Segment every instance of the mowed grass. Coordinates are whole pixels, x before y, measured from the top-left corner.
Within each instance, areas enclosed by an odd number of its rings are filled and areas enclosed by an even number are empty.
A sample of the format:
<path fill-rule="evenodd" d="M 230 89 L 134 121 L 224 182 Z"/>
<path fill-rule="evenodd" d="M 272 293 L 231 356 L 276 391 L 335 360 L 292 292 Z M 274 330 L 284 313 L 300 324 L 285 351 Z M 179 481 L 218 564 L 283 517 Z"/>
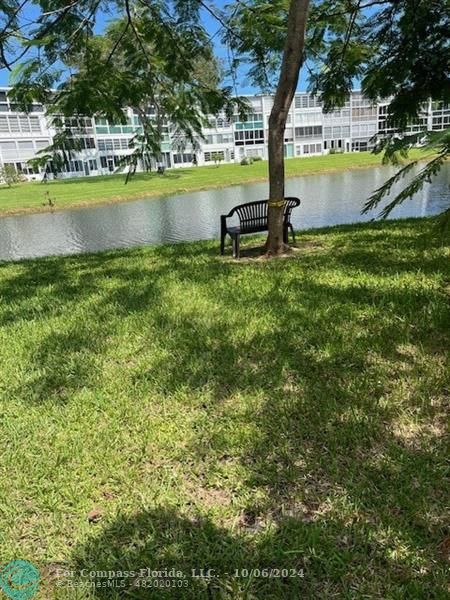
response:
<path fill-rule="evenodd" d="M 0 267 L 0 444 L 2 455 L 0 463 L 0 564 L 19 557 L 37 564 L 44 578 L 37 598 L 79 599 L 322 598 L 444 599 L 448 597 L 448 441 L 446 423 L 450 389 L 450 249 L 433 235 L 433 220 L 424 219 L 352 226 L 302 233 L 293 257 L 269 261 L 221 258 L 213 241 L 5 264 Z M 145 568 L 182 570 L 186 588 L 139 587 L 136 577 L 124 578 L 124 588 L 95 587 L 88 571 L 130 571 Z M 215 578 L 191 578 L 191 569 L 214 569 Z M 269 576 L 245 576 L 243 569 L 269 569 Z M 261 237 L 247 240 L 244 250 L 259 244 Z M 73 570 L 73 577 L 59 576 L 62 570 Z"/>
<path fill-rule="evenodd" d="M 162 176 L 155 173 L 137 173 L 126 186 L 124 174 L 62 180 L 45 183 L 33 182 L 14 185 L 10 188 L 0 185 L 0 215 L 21 212 L 30 212 L 50 209 L 42 204 L 48 204 L 47 192 L 55 204 L 56 209 L 84 206 L 99 203 L 130 200 L 145 197 L 160 196 L 266 180 L 268 175 L 268 162 L 260 161 L 248 166 L 242 166 L 238 164 L 227 164 L 169 170 Z M 286 161 L 286 175 L 290 177 L 381 165 L 381 156 L 365 152 L 361 153 L 341 154 L 290 159 Z M 411 157 L 425 156 L 417 150 L 411 153 Z"/>

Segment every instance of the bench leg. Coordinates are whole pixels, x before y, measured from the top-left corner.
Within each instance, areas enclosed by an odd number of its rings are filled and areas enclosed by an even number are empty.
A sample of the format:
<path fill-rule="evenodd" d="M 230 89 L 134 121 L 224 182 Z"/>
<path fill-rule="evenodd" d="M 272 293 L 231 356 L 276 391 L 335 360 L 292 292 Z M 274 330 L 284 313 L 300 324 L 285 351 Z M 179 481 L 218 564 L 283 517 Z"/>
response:
<path fill-rule="evenodd" d="M 239 259 L 240 255 L 240 235 L 238 234 L 233 236 L 233 258 L 238 259 Z"/>
<path fill-rule="evenodd" d="M 290 227 L 293 240 L 294 245 L 296 242 L 295 232 L 293 227 L 292 224 L 289 224 L 289 228 Z"/>
<path fill-rule="evenodd" d="M 221 255 L 224 255 L 225 243 L 225 239 L 226 233 L 224 236 L 222 233 L 221 238 L 220 247 L 220 251 Z"/>

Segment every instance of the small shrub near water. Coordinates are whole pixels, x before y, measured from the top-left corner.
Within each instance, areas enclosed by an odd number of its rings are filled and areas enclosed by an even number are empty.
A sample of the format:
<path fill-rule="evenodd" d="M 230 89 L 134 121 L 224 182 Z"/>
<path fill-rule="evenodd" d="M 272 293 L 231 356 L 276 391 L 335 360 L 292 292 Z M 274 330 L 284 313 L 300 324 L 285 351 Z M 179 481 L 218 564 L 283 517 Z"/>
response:
<path fill-rule="evenodd" d="M 257 156 L 253 157 L 249 156 L 245 156 L 241 161 L 240 164 L 244 166 L 249 165 L 250 165 L 254 162 L 258 162 L 263 160 L 261 156 Z"/>

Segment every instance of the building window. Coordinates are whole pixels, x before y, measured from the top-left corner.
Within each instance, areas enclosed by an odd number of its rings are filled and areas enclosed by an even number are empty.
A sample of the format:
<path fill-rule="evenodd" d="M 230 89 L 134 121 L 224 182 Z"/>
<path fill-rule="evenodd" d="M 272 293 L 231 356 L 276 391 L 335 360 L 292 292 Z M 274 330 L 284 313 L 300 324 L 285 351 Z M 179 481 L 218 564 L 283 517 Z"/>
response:
<path fill-rule="evenodd" d="M 18 146 L 19 150 L 32 150 L 33 152 L 34 148 L 33 141 L 29 140 L 30 141 L 25 141 L 19 140 L 18 142 Z"/>
<path fill-rule="evenodd" d="M 2 151 L 12 151 L 16 152 L 16 142 L 12 141 L 4 141 L 0 142 L 0 147 Z"/>
<path fill-rule="evenodd" d="M 108 151 L 124 149 L 126 150 L 130 148 L 131 138 L 116 138 L 112 139 L 98 139 L 98 149 L 103 152 Z"/>
<path fill-rule="evenodd" d="M 224 117 L 218 117 L 216 123 L 216 128 L 218 129 L 223 128 L 227 128 L 231 126 L 231 122 L 228 118 Z"/>
<path fill-rule="evenodd" d="M 359 120 L 357 121 L 366 120 L 371 120 L 376 119 L 378 114 L 378 110 L 376 106 L 368 106 L 364 107 L 352 107 L 352 116 L 353 120 Z"/>
<path fill-rule="evenodd" d="M 173 158 L 174 164 L 192 163 L 193 161 L 193 154 L 191 153 L 178 153 L 173 155 Z"/>
<path fill-rule="evenodd" d="M 45 140 L 36 140 L 35 142 L 36 148 L 37 150 L 45 148 L 49 145 L 50 142 L 51 141 L 43 139 Z"/>
<path fill-rule="evenodd" d="M 79 147 L 82 149 L 94 149 L 95 147 L 95 142 L 93 138 L 75 138 L 73 139 L 77 139 L 79 143 Z"/>
<path fill-rule="evenodd" d="M 368 149 L 368 141 L 356 140 L 352 142 L 352 151 L 367 151 Z"/>
<path fill-rule="evenodd" d="M 212 162 L 215 160 L 219 159 L 223 161 L 225 157 L 224 151 L 217 151 L 215 152 L 205 152 L 204 155 L 204 161 L 207 162 Z"/>
<path fill-rule="evenodd" d="M 234 121 L 236 124 L 236 128 L 237 130 L 258 128 L 263 126 L 263 113 L 253 113 L 248 115 L 245 121 L 240 121 L 239 117 L 234 117 Z"/>
<path fill-rule="evenodd" d="M 236 131 L 234 135 L 235 137 L 235 141 L 236 145 L 243 145 L 244 143 L 248 145 L 259 144 L 264 143 L 264 130 L 260 129 L 256 129 L 254 130 Z"/>
<path fill-rule="evenodd" d="M 305 127 L 295 127 L 295 137 L 297 138 L 312 137 L 320 137 L 322 134 L 322 126 L 309 126 Z"/>
<path fill-rule="evenodd" d="M 10 131 L 13 132 L 20 132 L 20 126 L 19 122 L 18 117 L 14 117 L 10 116 L 11 117 L 8 117 Z"/>
<path fill-rule="evenodd" d="M 228 133 L 223 133 L 225 134 L 218 134 L 215 136 L 210 135 L 206 136 L 206 143 L 210 144 L 215 143 L 219 144 L 226 143 L 231 143 L 233 140 L 232 135 Z"/>
<path fill-rule="evenodd" d="M 329 139 L 334 137 L 335 139 L 348 137 L 350 136 L 350 126 L 335 126 L 333 127 L 324 127 L 324 137 Z"/>
<path fill-rule="evenodd" d="M 322 152 L 322 146 L 319 142 L 319 144 L 307 144 L 303 145 L 303 154 L 317 154 Z M 300 146 L 297 146 L 297 155 L 300 154 L 299 150 Z"/>
<path fill-rule="evenodd" d="M 41 129 L 39 119 L 38 117 L 30 116 L 29 119 L 32 133 L 33 132 L 41 132 Z"/>
<path fill-rule="evenodd" d="M 70 172 L 82 172 L 83 170 L 83 165 L 82 161 L 78 160 L 69 161 L 69 162 L 67 170 Z"/>
<path fill-rule="evenodd" d="M 321 104 L 320 101 L 314 96 L 307 94 L 303 94 L 297 95 L 295 97 L 294 105 L 296 109 L 307 108 L 314 108 L 322 105 Z"/>
<path fill-rule="evenodd" d="M 19 117 L 19 122 L 21 131 L 27 133 L 31 132 L 31 127 L 27 117 Z"/>

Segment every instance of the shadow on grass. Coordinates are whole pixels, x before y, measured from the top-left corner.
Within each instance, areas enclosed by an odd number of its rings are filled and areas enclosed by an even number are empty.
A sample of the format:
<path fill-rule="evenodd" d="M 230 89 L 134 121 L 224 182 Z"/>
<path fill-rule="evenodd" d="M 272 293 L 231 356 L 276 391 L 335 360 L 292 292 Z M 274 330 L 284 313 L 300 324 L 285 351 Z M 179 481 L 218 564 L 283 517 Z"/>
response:
<path fill-rule="evenodd" d="M 122 329 L 127 322 L 141 342 L 137 366 L 117 368 L 117 377 L 132 390 L 134 402 L 153 389 L 171 399 L 182 389 L 192 398 L 201 398 L 189 439 L 184 441 L 181 462 L 194 498 L 186 503 L 180 487 L 180 507 L 163 506 L 113 518 L 74 549 L 72 561 L 77 568 L 120 570 L 145 568 L 216 569 L 222 577 L 210 581 L 192 580 L 188 589 L 166 591 L 134 589 L 130 596 L 118 591 L 116 597 L 251 598 L 339 597 L 443 598 L 445 593 L 445 562 L 438 546 L 448 533 L 444 522 L 445 406 L 449 393 L 448 351 L 450 320 L 445 285 L 450 279 L 448 260 L 428 234 L 428 225 L 407 222 L 331 230 L 320 237 L 321 246 L 284 261 L 237 263 L 217 258 L 215 244 L 191 244 L 22 263 L 2 283 L 4 326 L 52 318 L 56 325 L 36 342 L 27 367 L 31 375 L 13 390 L 22 400 L 69 402 L 77 390 L 102 385 L 102 355 L 123 342 Z M 305 578 L 234 579 L 225 572 L 250 568 L 305 568 Z M 213 481 L 220 481 L 220 498 L 231 506 L 231 522 L 219 523 L 195 489 L 217 490 Z M 95 590 L 97 598 L 114 598 L 114 590 Z M 238 444 L 233 436 L 242 430 Z"/>
<path fill-rule="evenodd" d="M 93 535 L 87 544 L 75 549 L 73 568 L 77 571 L 135 571 L 138 575 L 127 578 L 124 590 L 99 589 L 95 591 L 95 598 L 106 599 L 123 597 L 139 599 L 154 598 L 297 598 L 311 586 L 299 543 L 308 545 L 321 534 L 322 524 L 302 524 L 292 519 L 274 531 L 265 533 L 259 537 L 219 527 L 209 519 L 201 516 L 190 517 L 170 508 L 161 508 L 118 519 L 105 528 L 98 536 Z M 175 570 L 178 574 L 166 576 L 164 572 L 148 579 L 156 587 L 145 586 L 146 568 L 152 571 Z M 252 577 L 251 569 L 272 570 L 272 577 Z"/>
<path fill-rule="evenodd" d="M 375 522 L 351 523 L 332 515 L 323 515 L 313 520 L 286 517 L 278 522 L 276 527 L 250 533 L 219 526 L 205 516 L 189 516 L 169 507 L 152 510 L 118 518 L 104 527 L 98 534 L 93 533 L 87 543 L 74 548 L 71 567 L 77 573 L 112 573 L 108 578 L 104 575 L 84 577 L 81 583 L 96 582 L 97 586 L 90 595 L 86 592 L 83 598 L 109 599 L 132 598 L 136 600 L 158 598 L 192 599 L 207 598 L 238 599 L 270 598 L 277 599 L 354 597 L 357 590 L 361 597 L 380 598 L 386 597 L 424 599 L 445 597 L 445 577 L 443 572 L 439 583 L 435 582 L 436 573 L 412 568 L 402 556 L 391 556 L 377 539 L 382 533 Z M 119 574 L 125 571 L 130 573 L 125 579 Z"/>

